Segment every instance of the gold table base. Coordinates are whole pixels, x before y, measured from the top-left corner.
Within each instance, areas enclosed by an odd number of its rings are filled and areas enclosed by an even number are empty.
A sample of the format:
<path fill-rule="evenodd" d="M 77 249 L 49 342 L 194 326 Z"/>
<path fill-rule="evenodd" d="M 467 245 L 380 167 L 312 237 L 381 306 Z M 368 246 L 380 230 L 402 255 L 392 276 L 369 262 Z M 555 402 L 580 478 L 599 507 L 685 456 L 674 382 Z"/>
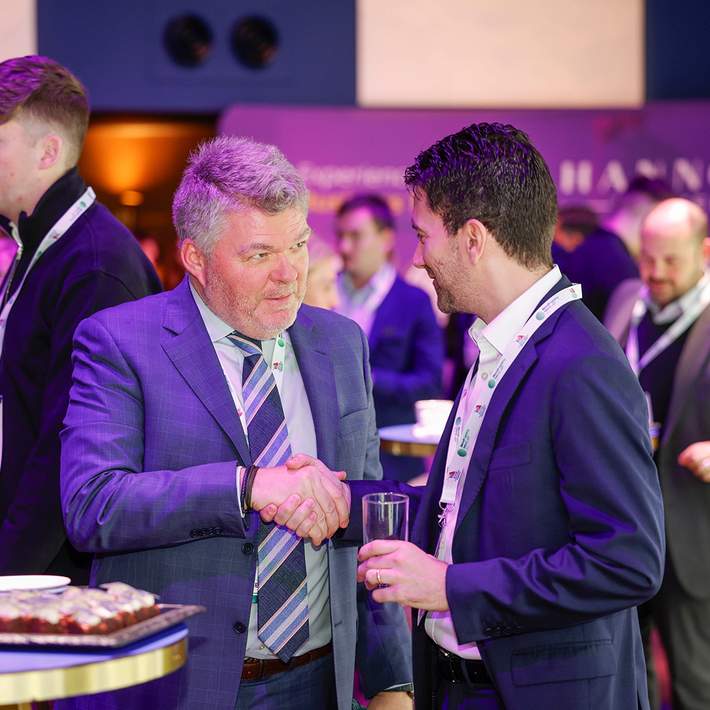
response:
<path fill-rule="evenodd" d="M 53 669 L 44 669 L 0 674 L 0 704 L 0 709 L 30 710 L 32 701 L 43 701 L 116 690 L 154 680 L 177 670 L 185 664 L 187 657 L 187 638 L 183 637 L 167 646 L 135 655 L 90 662 L 86 664 Z"/>

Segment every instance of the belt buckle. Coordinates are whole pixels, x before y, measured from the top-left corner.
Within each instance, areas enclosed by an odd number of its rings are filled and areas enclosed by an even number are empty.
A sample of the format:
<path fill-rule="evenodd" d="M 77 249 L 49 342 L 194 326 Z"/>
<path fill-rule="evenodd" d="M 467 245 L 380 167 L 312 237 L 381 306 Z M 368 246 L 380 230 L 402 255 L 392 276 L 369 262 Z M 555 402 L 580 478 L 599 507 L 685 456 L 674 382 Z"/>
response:
<path fill-rule="evenodd" d="M 264 659 L 250 658 L 245 658 L 244 667 L 246 667 L 246 677 L 243 677 L 243 680 L 254 681 L 262 680 L 264 673 Z M 242 675 L 244 676 L 244 669 L 243 667 Z"/>

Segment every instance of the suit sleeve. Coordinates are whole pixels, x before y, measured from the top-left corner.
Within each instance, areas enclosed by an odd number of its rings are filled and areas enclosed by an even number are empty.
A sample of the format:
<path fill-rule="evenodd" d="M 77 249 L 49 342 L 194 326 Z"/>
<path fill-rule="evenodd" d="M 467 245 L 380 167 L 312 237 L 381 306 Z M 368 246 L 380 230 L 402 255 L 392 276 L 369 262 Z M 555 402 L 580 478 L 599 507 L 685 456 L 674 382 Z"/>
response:
<path fill-rule="evenodd" d="M 196 528 L 204 535 L 245 536 L 244 521 L 238 509 L 236 490 L 236 460 L 193 466 L 178 470 L 143 471 L 144 440 L 143 436 L 144 414 L 141 386 L 135 373 L 100 320 L 92 317 L 76 329 L 73 384 L 62 439 L 61 474 L 61 501 L 68 537 L 77 549 L 95 553 L 148 549 L 191 541 Z"/>
<path fill-rule="evenodd" d="M 437 322 L 428 296 L 421 291 L 409 306 L 416 314 L 410 338 L 410 353 L 406 368 L 400 372 L 380 366 L 373 366 L 372 373 L 375 392 L 378 398 L 393 399 L 400 403 L 413 405 L 416 400 L 440 397 L 442 388 L 442 372 L 444 360 L 444 339 L 443 332 Z"/>
<path fill-rule="evenodd" d="M 71 381 L 71 362 L 72 338 L 78 323 L 88 316 L 100 310 L 147 294 L 130 292 L 121 281 L 106 273 L 96 270 L 65 286 L 53 310 L 56 316 L 49 326 L 48 336 L 51 342 L 44 394 L 41 402 L 31 403 L 42 413 L 36 443 L 24 466 L 16 493 L 0 528 L 0 571 L 5 572 L 37 572 L 46 570 L 59 551 L 66 538 L 59 500 L 59 479 L 60 457 L 59 434 L 67 406 Z"/>
<path fill-rule="evenodd" d="M 447 598 L 460 644 L 502 635 L 569 626 L 640 604 L 654 595 L 660 584 L 665 556 L 662 506 L 658 481 L 648 442 L 646 406 L 632 371 L 619 359 L 592 355 L 567 367 L 560 375 L 552 394 L 550 430 L 558 470 L 560 495 L 568 516 L 569 541 L 557 549 L 534 549 L 518 559 L 498 558 L 449 565 L 446 580 Z"/>
<path fill-rule="evenodd" d="M 403 609 L 398 604 L 377 604 L 363 585 L 359 583 L 357 591 L 358 628 L 356 650 L 356 665 L 359 671 L 361 687 L 366 697 L 370 698 L 387 688 L 412 683 L 411 635 Z M 379 459 L 379 440 L 375 420 L 367 340 L 360 330 L 363 353 L 363 372 L 371 414 L 368 434 L 364 476 L 365 481 L 381 481 L 382 471 Z M 356 504 L 361 508 L 359 499 Z"/>

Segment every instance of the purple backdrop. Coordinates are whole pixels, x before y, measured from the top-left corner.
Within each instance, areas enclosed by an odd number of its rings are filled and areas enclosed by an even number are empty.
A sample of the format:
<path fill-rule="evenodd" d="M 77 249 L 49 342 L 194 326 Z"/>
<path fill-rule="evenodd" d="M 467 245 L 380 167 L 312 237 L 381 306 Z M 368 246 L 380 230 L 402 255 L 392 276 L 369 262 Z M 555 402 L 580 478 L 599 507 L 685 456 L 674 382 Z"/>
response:
<path fill-rule="evenodd" d="M 402 182 L 403 170 L 418 153 L 436 140 L 475 121 L 506 121 L 526 131 L 545 157 L 558 186 L 560 204 L 585 203 L 604 213 L 635 173 L 664 177 L 678 193 L 694 198 L 707 210 L 710 193 L 710 102 L 677 102 L 651 104 L 640 110 L 469 110 L 447 111 L 415 110 L 383 110 L 234 106 L 225 111 L 220 121 L 220 133 L 244 135 L 278 145 L 304 175 L 312 195 L 309 221 L 316 232 L 332 241 L 333 211 L 342 199 L 357 191 L 377 191 L 386 195 L 399 220 L 398 254 L 401 267 L 406 265 L 414 248 L 414 238 L 409 226 L 409 199 Z"/>

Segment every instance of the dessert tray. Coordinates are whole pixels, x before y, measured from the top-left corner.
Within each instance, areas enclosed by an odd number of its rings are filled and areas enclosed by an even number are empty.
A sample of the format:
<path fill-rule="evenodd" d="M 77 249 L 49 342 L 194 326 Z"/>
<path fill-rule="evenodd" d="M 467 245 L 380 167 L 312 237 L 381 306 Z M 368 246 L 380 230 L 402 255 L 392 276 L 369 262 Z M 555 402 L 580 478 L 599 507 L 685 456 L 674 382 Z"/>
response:
<path fill-rule="evenodd" d="M 168 629 L 195 614 L 205 611 L 204 607 L 196 605 L 156 604 L 155 596 L 142 590 L 137 590 L 121 582 L 113 582 L 94 588 L 67 587 L 57 592 L 16 590 L 0 593 L 0 646 L 50 646 L 84 648 L 117 648 L 130 644 Z"/>
<path fill-rule="evenodd" d="M 127 627 L 105 634 L 63 634 L 41 633 L 22 633 L 10 632 L 0 633 L 0 646 L 6 645 L 21 646 L 56 646 L 68 648 L 119 648 L 151 636 L 179 623 L 191 616 L 205 611 L 205 607 L 197 605 L 185 605 L 157 604 L 161 613 Z"/>

